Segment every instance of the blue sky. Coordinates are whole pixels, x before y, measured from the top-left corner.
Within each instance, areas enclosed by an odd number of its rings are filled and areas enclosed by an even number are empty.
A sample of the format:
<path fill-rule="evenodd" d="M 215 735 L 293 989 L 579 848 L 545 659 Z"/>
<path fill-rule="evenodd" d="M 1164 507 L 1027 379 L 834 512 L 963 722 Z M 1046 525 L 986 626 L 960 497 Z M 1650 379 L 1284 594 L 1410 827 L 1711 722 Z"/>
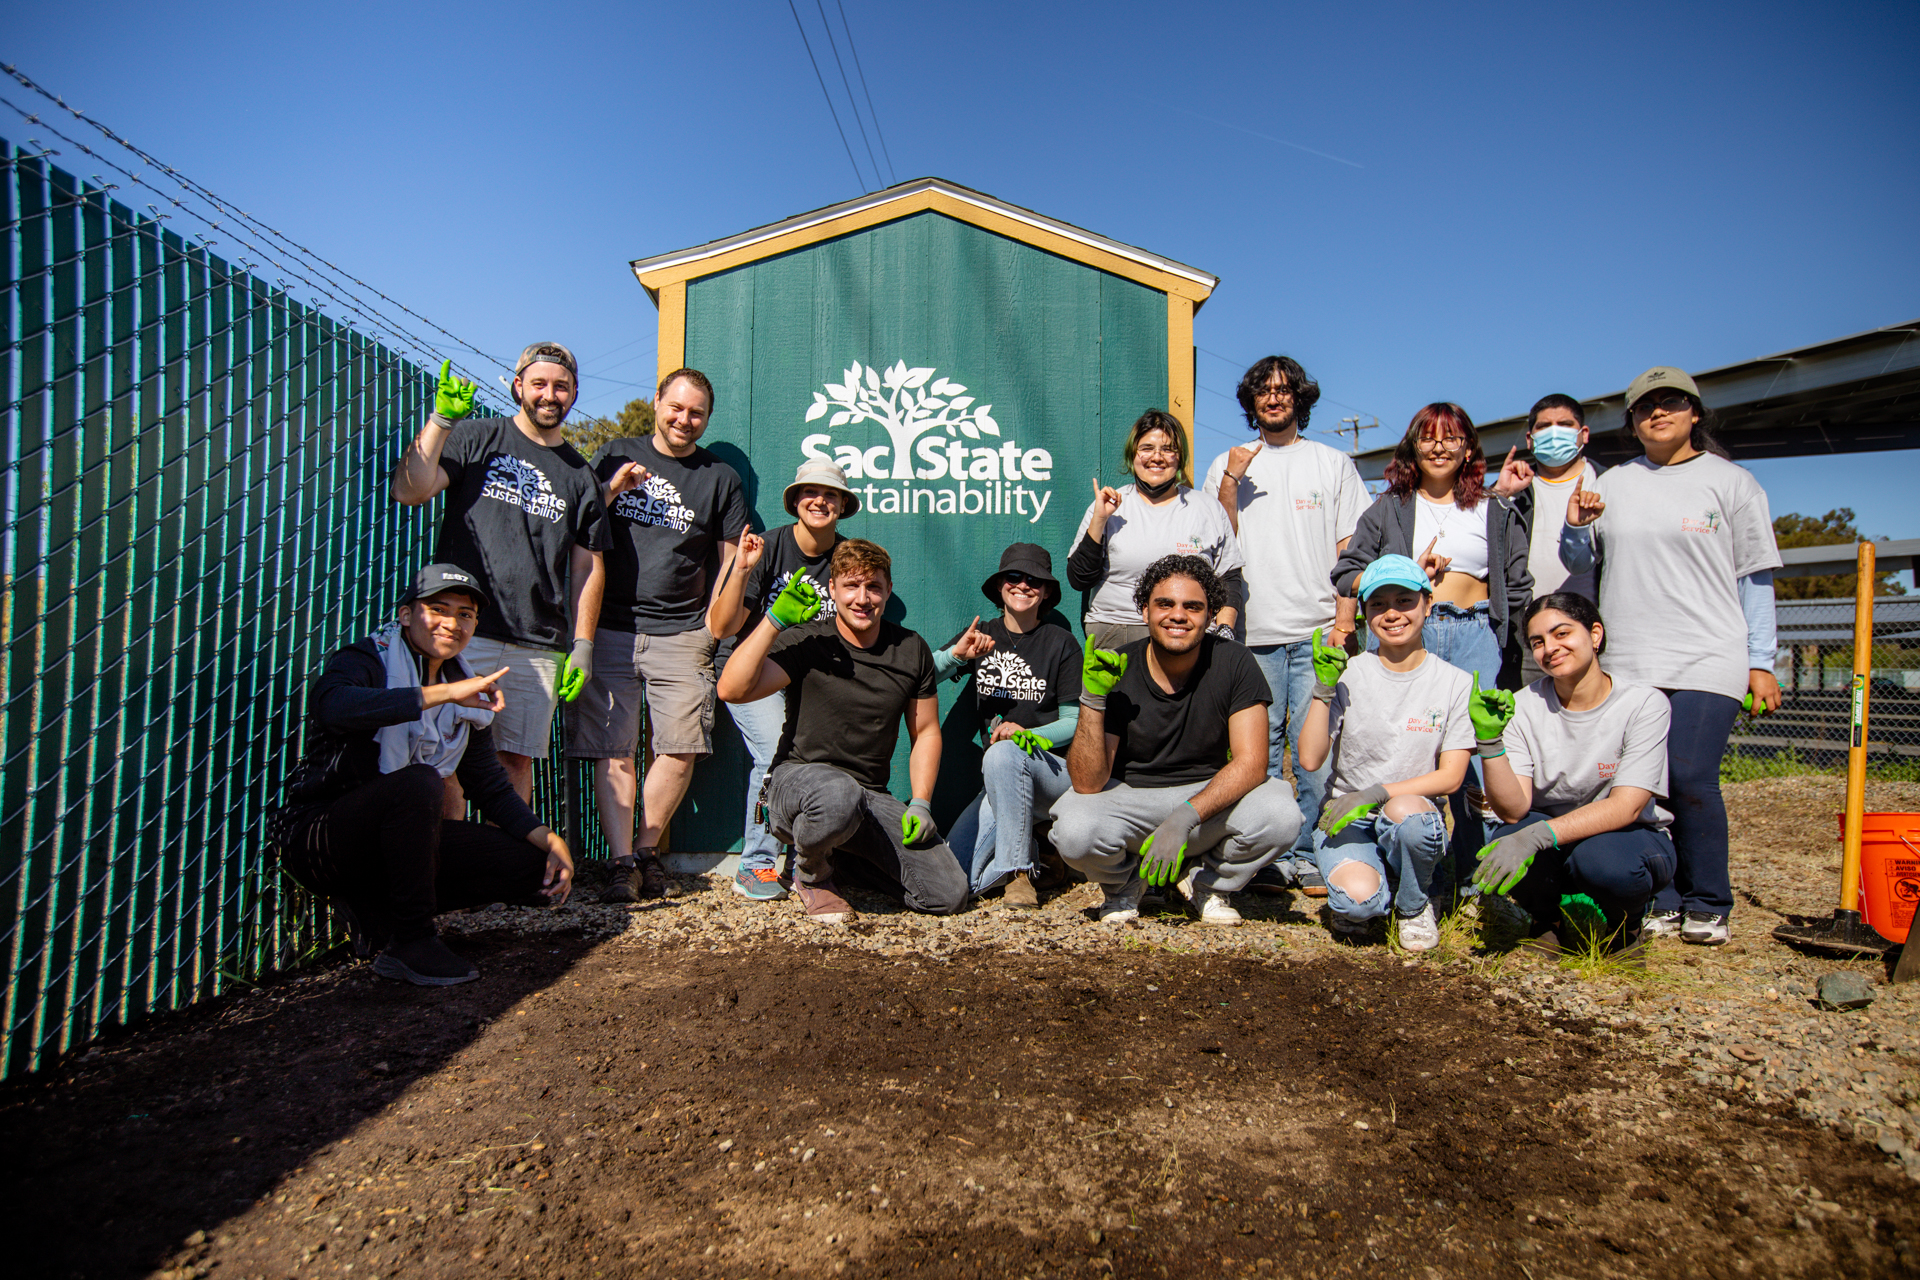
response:
<path fill-rule="evenodd" d="M 1229 394 L 1244 363 L 1275 349 L 1298 357 L 1326 388 L 1316 427 L 1358 411 L 1396 433 L 1423 402 L 1454 398 L 1481 420 L 1521 412 L 1542 392 L 1609 393 L 1655 362 L 1698 370 L 1919 316 L 1920 5 L 1561 5 L 881 3 L 843 0 L 890 159 L 879 179 L 938 175 L 1217 273 L 1223 283 L 1198 318 L 1201 459 L 1245 437 Z M 840 109 L 863 175 L 856 180 L 785 0 L 720 0 L 700 6 L 627 3 L 258 5 L 8 1 L 0 56 L 190 175 L 485 350 L 510 354 L 533 337 L 560 336 L 584 358 L 589 410 L 606 412 L 651 387 L 655 312 L 625 264 L 837 201 L 878 185 L 842 97 Z M 1777 512 L 1855 506 L 1868 534 L 1920 537 L 1916 453 L 1756 464 Z M 813 0 L 795 0 L 832 88 L 841 88 Z M 20 142 L 34 130 L 0 110 L 0 134 Z"/>

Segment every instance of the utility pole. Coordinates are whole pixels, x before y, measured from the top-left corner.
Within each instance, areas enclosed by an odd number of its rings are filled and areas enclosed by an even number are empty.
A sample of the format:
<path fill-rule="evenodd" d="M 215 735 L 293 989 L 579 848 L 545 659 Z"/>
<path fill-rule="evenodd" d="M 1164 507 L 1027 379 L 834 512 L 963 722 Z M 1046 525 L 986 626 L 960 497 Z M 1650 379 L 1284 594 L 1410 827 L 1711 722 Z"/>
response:
<path fill-rule="evenodd" d="M 1353 439 L 1350 454 L 1358 455 L 1359 416 L 1356 414 L 1352 416 L 1340 419 L 1341 423 L 1349 425 L 1336 429 L 1334 433 L 1337 437 L 1351 435 Z"/>

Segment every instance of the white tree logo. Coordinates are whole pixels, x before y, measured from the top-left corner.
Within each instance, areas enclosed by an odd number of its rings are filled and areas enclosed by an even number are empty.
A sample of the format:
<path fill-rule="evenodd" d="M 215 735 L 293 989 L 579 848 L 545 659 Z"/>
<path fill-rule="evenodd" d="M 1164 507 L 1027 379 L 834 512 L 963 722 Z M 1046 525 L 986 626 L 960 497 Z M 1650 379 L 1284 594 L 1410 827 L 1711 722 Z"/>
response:
<path fill-rule="evenodd" d="M 915 477 L 909 448 L 919 436 L 942 427 L 950 437 L 959 434 L 978 440 L 982 434 L 999 437 L 999 425 L 990 415 L 991 404 L 973 407 L 975 398 L 964 394 L 968 388 L 943 377 L 934 377 L 936 370 L 929 367 L 910 368 L 901 360 L 884 371 L 855 361 L 845 373 L 843 384 L 825 384 L 825 394 L 817 392 L 804 420 L 810 423 L 831 412 L 830 428 L 872 420 L 885 428 L 892 442 L 892 479 L 909 480 Z"/>

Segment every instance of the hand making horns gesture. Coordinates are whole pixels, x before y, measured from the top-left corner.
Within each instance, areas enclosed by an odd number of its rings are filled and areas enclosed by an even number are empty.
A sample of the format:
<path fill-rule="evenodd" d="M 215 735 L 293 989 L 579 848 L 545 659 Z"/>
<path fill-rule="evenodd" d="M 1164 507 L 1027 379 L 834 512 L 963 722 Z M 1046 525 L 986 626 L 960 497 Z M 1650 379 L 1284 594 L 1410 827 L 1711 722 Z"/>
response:
<path fill-rule="evenodd" d="M 1606 503 L 1597 492 L 1584 490 L 1584 474 L 1576 479 L 1576 486 L 1569 499 L 1565 523 L 1573 528 L 1586 527 L 1594 523 L 1604 511 Z"/>
<path fill-rule="evenodd" d="M 1103 484 L 1095 476 L 1092 481 L 1094 492 L 1094 517 L 1089 529 L 1095 531 L 1103 529 L 1106 520 L 1111 517 L 1121 504 L 1121 496 L 1115 488 Z M 1100 536 L 1096 531 L 1096 539 Z"/>
<path fill-rule="evenodd" d="M 978 629 L 979 617 L 976 616 L 966 631 L 953 645 L 950 652 L 954 658 L 963 662 L 970 661 L 990 653 L 994 647 L 994 639 Z"/>
<path fill-rule="evenodd" d="M 1510 448 L 1493 489 L 1494 497 L 1509 497 L 1528 487 L 1534 478 L 1534 473 L 1530 464 L 1522 460 L 1516 460 L 1517 445 Z"/>
<path fill-rule="evenodd" d="M 1438 539 L 1436 535 L 1418 558 L 1418 564 L 1436 586 L 1441 582 L 1451 565 L 1451 557 L 1436 554 L 1435 549 Z"/>

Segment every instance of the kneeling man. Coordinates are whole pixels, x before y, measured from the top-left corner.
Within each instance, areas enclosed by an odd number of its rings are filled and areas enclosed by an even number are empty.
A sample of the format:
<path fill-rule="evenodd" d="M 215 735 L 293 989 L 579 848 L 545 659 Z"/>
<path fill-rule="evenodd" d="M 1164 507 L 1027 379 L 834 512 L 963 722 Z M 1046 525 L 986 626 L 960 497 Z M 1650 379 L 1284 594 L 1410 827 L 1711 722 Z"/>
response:
<path fill-rule="evenodd" d="M 1105 891 L 1098 919 L 1107 924 L 1135 920 L 1146 886 L 1179 882 L 1190 909 L 1207 925 L 1238 925 L 1242 918 L 1227 899 L 1294 841 L 1302 818 L 1289 785 L 1267 774 L 1267 707 L 1273 695 L 1257 664 L 1244 646 L 1206 633 L 1209 619 L 1226 603 L 1226 589 L 1205 561 L 1190 555 L 1169 555 L 1150 565 L 1134 593 L 1149 635 L 1116 651 L 1095 649 L 1089 636 L 1084 656 L 1082 710 L 1067 760 L 1073 790 L 1054 805 L 1053 841 L 1062 856 Z"/>
<path fill-rule="evenodd" d="M 375 957 L 375 973 L 424 985 L 453 985 L 479 977 L 476 967 L 447 948 L 435 935 L 434 916 L 441 911 L 495 902 L 556 906 L 568 897 L 573 869 L 567 845 L 521 799 L 494 748 L 490 725 L 506 699 L 500 688 L 507 667 L 476 677 L 461 656 L 489 603 L 472 573 L 448 563 L 421 569 L 391 624 L 334 654 L 310 694 L 306 750 L 289 783 L 287 805 L 269 815 L 268 832 L 288 873 L 306 888 L 329 897 L 353 927 L 356 945 Z M 490 824 L 442 818 L 448 777 L 455 777 Z"/>
<path fill-rule="evenodd" d="M 763 789 L 767 824 L 796 850 L 795 887 L 808 916 L 823 923 L 844 922 L 854 914 L 834 884 L 834 854 L 852 855 L 915 910 L 938 914 L 957 912 L 968 899 L 968 880 L 934 826 L 930 806 L 942 752 L 935 670 L 930 648 L 920 636 L 881 617 L 891 593 L 890 558 L 880 546 L 863 539 L 848 539 L 836 546 L 827 565 L 834 615 L 818 618 L 824 602 L 811 578 L 797 572 L 729 659 L 719 678 L 718 695 L 728 703 L 749 703 L 785 690 L 785 726 Z M 912 801 L 904 805 L 888 793 L 891 760 L 903 719 L 911 739 L 909 773 Z M 749 571 L 763 548 L 743 540 L 742 562 Z"/>

